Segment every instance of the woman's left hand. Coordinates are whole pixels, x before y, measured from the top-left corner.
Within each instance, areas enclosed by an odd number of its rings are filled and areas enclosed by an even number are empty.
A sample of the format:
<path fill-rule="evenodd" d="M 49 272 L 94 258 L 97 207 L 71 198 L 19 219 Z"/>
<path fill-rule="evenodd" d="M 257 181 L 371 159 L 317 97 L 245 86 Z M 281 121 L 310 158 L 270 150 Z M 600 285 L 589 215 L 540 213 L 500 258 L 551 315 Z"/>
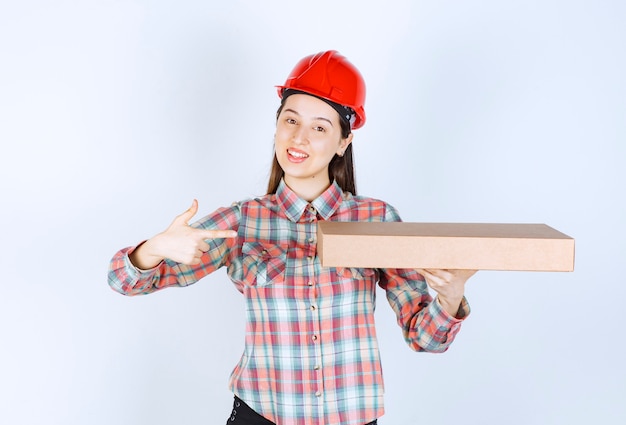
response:
<path fill-rule="evenodd" d="M 465 290 L 465 284 L 468 279 L 476 273 L 476 270 L 457 270 L 435 269 L 416 269 L 425 279 L 428 286 L 437 292 L 439 301 L 443 309 L 451 315 L 455 317 L 463 299 Z"/>

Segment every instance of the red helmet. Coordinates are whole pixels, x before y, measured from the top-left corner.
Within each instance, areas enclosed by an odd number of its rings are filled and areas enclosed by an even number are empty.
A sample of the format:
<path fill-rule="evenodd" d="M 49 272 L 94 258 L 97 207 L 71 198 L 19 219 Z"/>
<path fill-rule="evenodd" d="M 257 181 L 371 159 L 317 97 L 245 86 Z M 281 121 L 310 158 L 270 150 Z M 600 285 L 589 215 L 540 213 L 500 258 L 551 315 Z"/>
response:
<path fill-rule="evenodd" d="M 282 86 L 277 86 L 279 95 L 282 99 L 282 94 L 285 89 L 294 89 L 352 108 L 355 112 L 356 118 L 352 128 L 356 129 L 362 127 L 366 120 L 364 106 L 366 89 L 364 80 L 357 68 L 336 51 L 330 50 L 305 57 L 298 62 Z"/>

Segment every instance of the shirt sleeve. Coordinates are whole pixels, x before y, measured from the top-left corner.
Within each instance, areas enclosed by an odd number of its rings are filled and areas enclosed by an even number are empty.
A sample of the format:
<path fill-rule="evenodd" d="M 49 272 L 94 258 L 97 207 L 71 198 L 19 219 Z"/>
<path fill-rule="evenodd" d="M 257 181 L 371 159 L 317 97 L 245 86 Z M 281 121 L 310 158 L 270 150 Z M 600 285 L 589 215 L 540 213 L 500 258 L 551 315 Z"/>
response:
<path fill-rule="evenodd" d="M 108 276 L 108 282 L 110 287 L 117 292 L 128 296 L 147 294 L 169 287 L 182 287 L 190 285 L 223 266 L 227 266 L 236 254 L 239 246 L 238 238 L 206 240 L 210 248 L 201 258 L 200 264 L 194 265 L 186 265 L 166 259 L 154 268 L 149 270 L 141 270 L 134 266 L 130 260 L 129 255 L 140 245 L 124 248 L 115 253 L 110 262 Z M 197 228 L 216 230 L 238 230 L 240 221 L 240 209 L 238 203 L 230 207 L 218 209 L 213 213 L 195 222 L 190 226 Z"/>
<path fill-rule="evenodd" d="M 445 352 L 453 341 L 460 329 L 462 322 L 470 313 L 469 304 L 464 297 L 456 317 L 452 316 L 443 309 L 437 299 L 433 299 L 424 278 L 417 271 L 410 269 L 381 269 L 379 273 L 379 286 L 385 290 L 387 299 L 397 318 L 397 323 L 401 327 L 404 338 L 409 347 L 415 351 L 438 352 Z M 386 214 L 385 221 L 402 221 L 394 208 L 389 206 Z"/>

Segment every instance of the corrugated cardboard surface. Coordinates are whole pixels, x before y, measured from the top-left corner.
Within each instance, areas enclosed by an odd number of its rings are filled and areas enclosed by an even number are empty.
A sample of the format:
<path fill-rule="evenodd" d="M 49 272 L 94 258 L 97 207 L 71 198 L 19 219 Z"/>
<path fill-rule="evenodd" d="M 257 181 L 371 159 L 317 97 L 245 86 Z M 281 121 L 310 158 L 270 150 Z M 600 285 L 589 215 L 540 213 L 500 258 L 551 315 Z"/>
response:
<path fill-rule="evenodd" d="M 318 226 L 318 253 L 323 267 L 413 268 L 534 271 L 574 271 L 574 239 L 545 224 L 472 223 L 344 222 L 331 222 L 319 221 Z"/>

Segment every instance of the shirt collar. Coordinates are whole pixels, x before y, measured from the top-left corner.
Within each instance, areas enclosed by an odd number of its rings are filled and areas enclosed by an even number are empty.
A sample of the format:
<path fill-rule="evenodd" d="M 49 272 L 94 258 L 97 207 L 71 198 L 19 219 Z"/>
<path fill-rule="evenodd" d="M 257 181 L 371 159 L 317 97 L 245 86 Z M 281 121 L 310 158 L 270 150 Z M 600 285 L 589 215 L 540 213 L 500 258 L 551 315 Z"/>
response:
<path fill-rule="evenodd" d="M 311 205 L 315 208 L 317 212 L 324 220 L 328 220 L 338 209 L 343 199 L 343 193 L 341 188 L 335 181 L 320 195 L 310 203 L 301 198 L 292 190 L 288 186 L 282 179 L 276 191 L 276 200 L 279 206 L 290 220 L 295 222 L 299 221 L 306 208 Z"/>

